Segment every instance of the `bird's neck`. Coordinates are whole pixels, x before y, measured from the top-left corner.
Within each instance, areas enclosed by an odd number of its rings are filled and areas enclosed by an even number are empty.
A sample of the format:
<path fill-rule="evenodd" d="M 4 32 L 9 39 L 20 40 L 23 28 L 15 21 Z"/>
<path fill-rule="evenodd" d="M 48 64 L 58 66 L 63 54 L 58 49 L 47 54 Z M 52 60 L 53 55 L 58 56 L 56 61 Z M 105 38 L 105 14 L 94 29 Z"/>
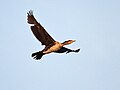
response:
<path fill-rule="evenodd" d="M 66 41 L 62 43 L 63 47 L 64 45 L 68 45 L 70 44 Z"/>

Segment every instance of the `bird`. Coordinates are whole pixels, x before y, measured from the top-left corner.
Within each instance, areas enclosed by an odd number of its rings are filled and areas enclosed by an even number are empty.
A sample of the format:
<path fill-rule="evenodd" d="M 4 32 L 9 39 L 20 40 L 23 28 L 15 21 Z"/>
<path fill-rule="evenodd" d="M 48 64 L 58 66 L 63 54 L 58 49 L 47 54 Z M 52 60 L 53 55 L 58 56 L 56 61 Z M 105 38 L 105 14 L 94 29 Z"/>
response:
<path fill-rule="evenodd" d="M 53 39 L 48 33 L 43 26 L 39 23 L 38 22 L 34 16 L 33 14 L 33 10 L 31 10 L 27 12 L 27 23 L 31 25 L 30 27 L 32 32 L 33 32 L 33 34 L 41 43 L 41 44 L 45 46 L 46 47 L 42 50 L 38 51 L 34 53 L 33 52 L 31 56 L 34 58 L 32 59 L 39 60 L 43 57 L 42 56 L 53 52 L 58 53 L 66 53 L 66 54 L 71 52 L 75 52 L 77 53 L 81 50 L 79 49 L 75 50 L 69 49 L 65 47 L 64 46 L 68 45 L 76 41 L 77 40 L 68 40 L 61 43 Z"/>

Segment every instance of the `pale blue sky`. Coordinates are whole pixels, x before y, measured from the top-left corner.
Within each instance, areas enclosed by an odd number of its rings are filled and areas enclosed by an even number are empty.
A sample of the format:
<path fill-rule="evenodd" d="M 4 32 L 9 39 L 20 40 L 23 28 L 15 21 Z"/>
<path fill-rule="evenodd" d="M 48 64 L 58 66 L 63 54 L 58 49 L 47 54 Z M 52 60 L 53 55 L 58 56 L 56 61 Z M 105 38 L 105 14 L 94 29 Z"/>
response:
<path fill-rule="evenodd" d="M 120 30 L 120 0 L 18 0 L 1 0 L 0 3 L 0 27 L 1 25 L 0 34 L 0 90 L 120 90 Z M 66 47 L 76 49 L 81 48 L 80 53 L 76 54 L 75 53 L 65 54 L 50 54 L 43 57 L 40 61 L 36 61 L 31 58 L 31 53 L 35 52 L 43 48 L 39 42 L 35 38 L 30 30 L 29 26 L 26 22 L 26 14 L 30 9 L 34 10 L 34 14 L 37 19 L 54 38 L 59 41 L 62 42 L 69 39 L 73 39 L 78 40 L 73 44 Z"/>

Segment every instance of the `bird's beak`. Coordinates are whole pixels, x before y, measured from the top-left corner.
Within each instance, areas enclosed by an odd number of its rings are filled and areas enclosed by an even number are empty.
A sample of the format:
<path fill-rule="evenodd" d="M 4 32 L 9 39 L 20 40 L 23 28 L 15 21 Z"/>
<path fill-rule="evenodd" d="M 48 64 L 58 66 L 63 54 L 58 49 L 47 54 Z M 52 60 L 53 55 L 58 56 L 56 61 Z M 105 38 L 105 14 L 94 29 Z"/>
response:
<path fill-rule="evenodd" d="M 74 43 L 76 40 L 73 40 Z"/>

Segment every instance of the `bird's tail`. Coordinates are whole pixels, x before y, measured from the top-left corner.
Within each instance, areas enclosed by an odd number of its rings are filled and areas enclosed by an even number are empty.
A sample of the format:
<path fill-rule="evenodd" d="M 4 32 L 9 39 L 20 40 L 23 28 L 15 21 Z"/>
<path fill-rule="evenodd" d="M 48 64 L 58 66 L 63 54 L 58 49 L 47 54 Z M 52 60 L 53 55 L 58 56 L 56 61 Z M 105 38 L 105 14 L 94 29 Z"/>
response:
<path fill-rule="evenodd" d="M 44 54 L 41 52 L 34 52 L 36 53 L 32 53 L 32 57 L 36 60 L 37 60 L 41 59 Z"/>

